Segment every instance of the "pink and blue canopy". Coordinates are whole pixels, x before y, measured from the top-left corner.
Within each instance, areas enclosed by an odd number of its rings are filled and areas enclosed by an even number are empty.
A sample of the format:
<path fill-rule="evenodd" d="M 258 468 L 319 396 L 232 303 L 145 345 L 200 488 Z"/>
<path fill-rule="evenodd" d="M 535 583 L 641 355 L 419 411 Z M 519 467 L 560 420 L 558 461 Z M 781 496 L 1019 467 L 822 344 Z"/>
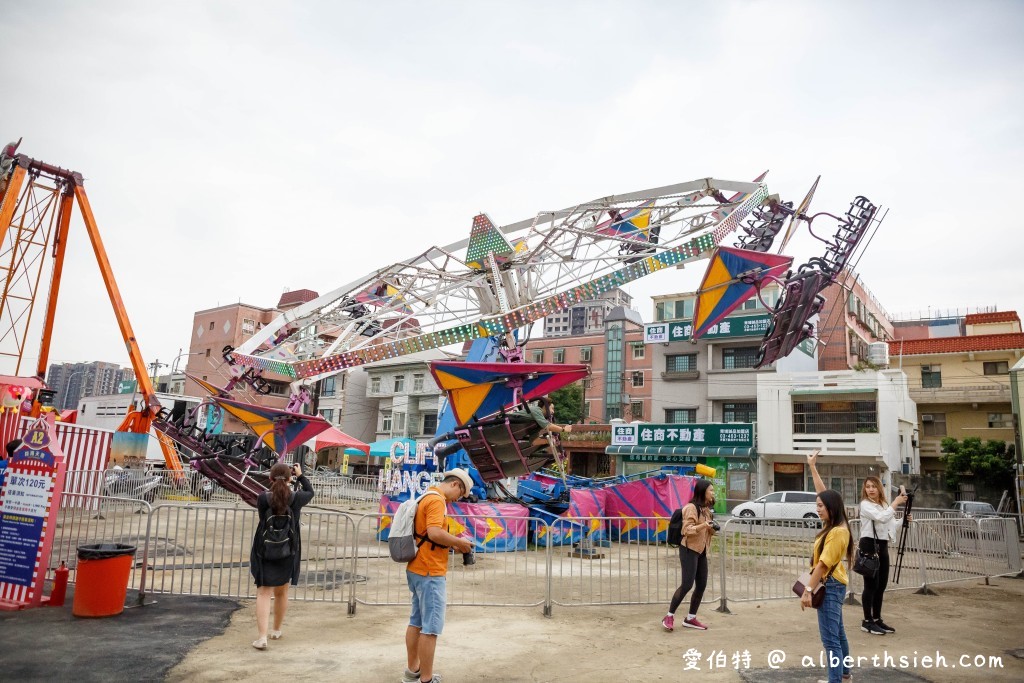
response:
<path fill-rule="evenodd" d="M 320 416 L 305 415 L 247 403 L 214 395 L 211 400 L 224 410 L 239 419 L 276 453 L 282 456 L 289 450 L 308 441 L 331 427 L 330 423 Z"/>
<path fill-rule="evenodd" d="M 516 389 L 521 386 L 524 401 L 542 396 L 567 385 L 588 377 L 587 365 L 506 363 L 475 363 L 451 361 L 433 361 L 431 365 L 431 371 L 439 387 L 447 393 L 452 410 L 458 425 L 464 425 L 474 418 L 482 419 L 517 404 Z"/>
<path fill-rule="evenodd" d="M 701 284 L 694 311 L 692 339 L 696 339 L 704 334 L 714 325 L 757 292 L 763 279 L 776 278 L 789 269 L 792 263 L 791 257 L 721 246 L 713 254 Z"/>

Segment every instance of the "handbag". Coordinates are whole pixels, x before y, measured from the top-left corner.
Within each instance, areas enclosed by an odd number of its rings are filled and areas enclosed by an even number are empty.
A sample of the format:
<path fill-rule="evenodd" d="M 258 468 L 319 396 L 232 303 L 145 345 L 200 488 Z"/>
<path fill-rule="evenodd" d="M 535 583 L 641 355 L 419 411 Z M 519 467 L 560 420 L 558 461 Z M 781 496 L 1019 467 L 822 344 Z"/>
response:
<path fill-rule="evenodd" d="M 821 581 L 816 589 L 811 592 L 811 607 L 818 610 L 824 602 L 825 594 L 825 582 L 832 574 L 836 567 L 835 564 L 825 577 Z M 798 597 L 802 597 L 807 588 L 807 584 L 810 582 L 811 572 L 805 570 L 797 579 L 793 585 L 792 590 Z"/>
<path fill-rule="evenodd" d="M 866 578 L 874 579 L 877 575 L 880 569 L 880 558 L 877 551 L 877 538 L 875 534 L 874 522 L 872 520 L 872 533 L 873 547 L 871 553 L 867 553 L 863 550 L 858 548 L 857 556 L 853 568 L 854 571 L 862 575 Z"/>

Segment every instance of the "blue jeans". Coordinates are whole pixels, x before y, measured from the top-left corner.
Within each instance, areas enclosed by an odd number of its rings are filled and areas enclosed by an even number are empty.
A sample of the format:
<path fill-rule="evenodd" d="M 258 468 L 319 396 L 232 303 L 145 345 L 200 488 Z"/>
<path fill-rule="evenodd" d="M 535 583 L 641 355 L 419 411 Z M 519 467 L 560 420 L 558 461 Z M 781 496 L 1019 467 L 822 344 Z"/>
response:
<path fill-rule="evenodd" d="M 823 604 L 818 610 L 818 618 L 819 632 L 825 653 L 829 683 L 840 683 L 842 676 L 850 674 L 850 670 L 842 661 L 851 654 L 844 626 L 842 609 L 847 587 L 834 578 L 830 577 L 825 582 L 825 596 Z"/>
<path fill-rule="evenodd" d="M 446 578 L 442 576 L 423 576 L 406 570 L 407 582 L 412 595 L 412 606 L 409 625 L 419 629 L 423 635 L 441 635 L 445 621 L 446 599 Z"/>

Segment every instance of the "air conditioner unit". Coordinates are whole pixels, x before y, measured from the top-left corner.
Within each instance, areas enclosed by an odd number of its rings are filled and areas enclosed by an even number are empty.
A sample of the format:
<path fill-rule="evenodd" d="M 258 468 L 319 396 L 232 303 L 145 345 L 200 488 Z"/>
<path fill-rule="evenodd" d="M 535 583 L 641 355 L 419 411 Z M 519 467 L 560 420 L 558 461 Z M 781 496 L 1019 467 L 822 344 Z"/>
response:
<path fill-rule="evenodd" d="M 931 414 L 921 414 L 921 418 L 922 422 L 933 422 L 934 420 L 933 415 Z"/>

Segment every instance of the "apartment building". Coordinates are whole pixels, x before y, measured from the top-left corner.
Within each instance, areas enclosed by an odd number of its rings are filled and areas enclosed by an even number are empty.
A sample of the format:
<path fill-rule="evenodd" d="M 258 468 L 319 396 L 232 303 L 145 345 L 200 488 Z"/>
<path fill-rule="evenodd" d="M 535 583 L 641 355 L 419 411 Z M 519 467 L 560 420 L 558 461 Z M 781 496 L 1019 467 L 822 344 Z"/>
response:
<path fill-rule="evenodd" d="M 818 316 L 817 335 L 820 342 L 818 354 L 819 370 L 826 371 L 852 369 L 870 365 L 869 352 L 870 344 L 894 339 L 893 324 L 889 315 L 854 271 L 844 270 L 833 284 L 825 289 L 822 294 L 826 302 Z"/>
<path fill-rule="evenodd" d="M 961 440 L 967 437 L 1013 442 L 1014 436 L 1011 396 L 1010 369 L 1024 356 L 1024 339 L 1018 314 L 1013 311 L 966 314 L 956 323 L 937 326 L 941 331 L 962 330 L 962 335 L 931 338 L 897 339 L 889 342 L 890 365 L 901 368 L 909 378 L 910 395 L 917 404 L 922 473 L 945 471 L 940 459 L 942 439 L 948 436 Z M 923 328 L 927 331 L 935 326 L 918 324 L 911 329 Z"/>
<path fill-rule="evenodd" d="M 916 474 L 919 470 L 916 433 L 917 415 L 906 375 L 898 369 L 798 373 L 765 373 L 757 376 L 759 479 L 760 493 L 779 491 L 813 491 L 814 487 L 806 463 L 806 455 L 816 449 L 821 451 L 818 468 L 826 485 L 840 492 L 846 501 L 856 501 L 866 476 L 877 476 L 887 485 L 893 472 Z"/>
<path fill-rule="evenodd" d="M 605 318 L 614 309 L 619 307 L 630 309 L 632 298 L 620 288 L 614 288 L 591 300 L 583 301 L 567 309 L 552 314 L 544 318 L 543 330 L 544 338 L 576 336 L 588 336 L 603 334 Z"/>
<path fill-rule="evenodd" d="M 813 343 L 804 343 L 789 356 L 768 367 L 754 369 L 761 341 L 770 323 L 770 314 L 764 305 L 773 306 L 778 296 L 778 287 L 763 291 L 764 302 L 755 297 L 715 325 L 697 341 L 690 339 L 697 292 L 669 294 L 653 297 L 655 322 L 645 325 L 644 339 L 651 368 L 652 380 L 651 411 L 647 421 L 667 425 L 686 425 L 753 424 L 759 430 L 757 384 L 759 376 L 781 371 L 813 371 L 818 367 Z M 744 449 L 688 450 L 688 462 L 721 467 L 720 458 L 724 458 L 726 470 L 722 479 L 727 485 L 730 505 L 758 495 L 759 447 Z M 659 465 L 679 464 L 674 453 L 645 455 L 641 463 L 622 462 L 621 469 L 626 474 Z"/>
<path fill-rule="evenodd" d="M 236 348 L 284 311 L 312 300 L 318 296 L 316 292 L 306 289 L 284 292 L 274 308 L 266 308 L 239 303 L 198 311 L 194 314 L 185 373 L 223 387 L 231 378 L 231 366 L 223 360 L 226 347 Z M 267 371 L 263 376 L 271 389 L 267 396 L 244 388 L 239 389 L 245 400 L 268 407 L 285 408 L 289 397 L 291 377 Z M 245 432 L 244 424 L 228 414 L 225 418 L 223 430 L 227 432 Z M 191 396 L 203 396 L 207 393 L 193 380 L 186 378 L 184 393 Z"/>
<path fill-rule="evenodd" d="M 99 396 L 116 393 L 122 380 L 134 379 L 134 372 L 122 369 L 118 364 L 96 361 L 88 363 L 69 363 L 51 364 L 48 369 L 46 381 L 48 386 L 55 391 L 54 406 L 57 410 L 75 409 L 82 397 Z"/>
<path fill-rule="evenodd" d="M 585 364 L 590 367 L 590 375 L 583 385 L 584 422 L 607 423 L 610 419 L 641 420 L 649 418 L 653 378 L 647 349 L 643 339 L 643 323 L 639 313 L 629 308 L 615 307 L 604 316 L 601 333 L 582 335 L 547 337 L 529 340 L 525 348 L 526 361 L 532 363 L 552 363 Z"/>

